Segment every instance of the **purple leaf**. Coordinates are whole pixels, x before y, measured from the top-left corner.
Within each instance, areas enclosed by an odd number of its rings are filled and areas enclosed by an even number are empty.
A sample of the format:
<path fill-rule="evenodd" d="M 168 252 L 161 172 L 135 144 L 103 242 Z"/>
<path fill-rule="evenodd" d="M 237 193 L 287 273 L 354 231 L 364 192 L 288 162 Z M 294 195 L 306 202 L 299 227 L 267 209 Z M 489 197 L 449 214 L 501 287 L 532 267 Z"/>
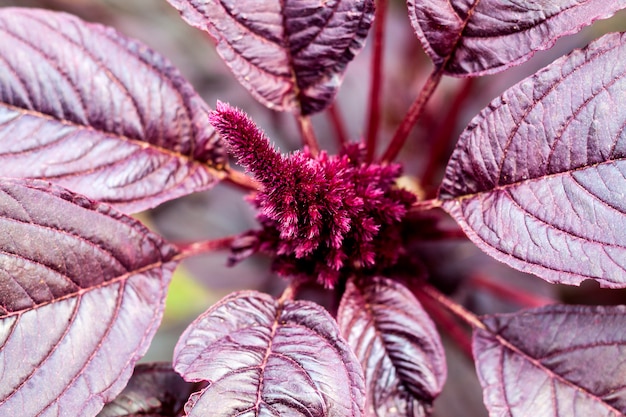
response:
<path fill-rule="evenodd" d="M 495 0 L 407 0 L 411 23 L 425 50 L 436 66 L 445 65 L 445 73 L 452 75 L 481 75 L 498 72 L 522 63 L 529 59 L 536 51 L 550 48 L 559 37 L 575 33 L 599 19 L 607 18 L 626 6 L 626 0 L 571 0 L 553 1 L 539 0 L 518 2 Z"/>
<path fill-rule="evenodd" d="M 474 337 L 473 346 L 479 378 L 484 390 L 484 399 L 491 416 L 497 417 L 530 415 L 537 417 L 603 416 L 610 417 L 623 417 L 626 413 L 626 391 L 623 386 L 626 369 L 626 312 L 625 306 L 611 307 L 590 307 L 558 305 L 523 311 L 517 313 L 483 318 L 486 329 L 477 329 Z"/>
<path fill-rule="evenodd" d="M 86 23 L 70 15 L 34 9 L 5 8 L 0 10 L 0 176 L 45 179 L 103 202 L 107 202 L 126 212 L 137 212 L 174 198 L 211 187 L 223 174 L 225 153 L 207 119 L 209 108 L 169 62 L 145 46 L 104 26 Z"/>
<path fill-rule="evenodd" d="M 626 202 L 624 198 L 626 165 L 626 110 L 622 104 L 626 87 L 626 35 L 613 34 L 605 36 L 588 47 L 556 61 L 545 70 L 511 88 L 478 115 L 462 135 L 448 165 L 440 192 L 443 208 L 451 214 L 475 243 L 491 256 L 518 269 L 535 274 L 550 282 L 576 285 L 587 279 L 596 279 L 603 287 L 626 288 Z"/>
<path fill-rule="evenodd" d="M 176 250 L 135 220 L 107 206 L 42 181 L 2 179 L 0 185 L 0 326 L 0 416 L 93 416 L 122 390 L 130 376 L 135 362 L 145 353 L 158 326 L 163 312 L 166 290 L 175 262 Z"/>
<path fill-rule="evenodd" d="M 346 66 L 362 48 L 373 18 L 374 0 L 306 0 L 268 1 L 168 0 L 189 24 L 207 32 L 216 39 L 218 52 L 243 86 L 249 90 L 257 99 L 269 108 L 308 115 L 322 110 L 331 103 L 339 86 Z"/>
<path fill-rule="evenodd" d="M 437 331 L 430 318 L 418 301 L 407 288 L 387 278 L 378 277 L 356 284 L 352 281 L 348 282 L 338 313 L 338 322 L 344 336 L 356 354 L 365 372 L 366 390 L 366 416 L 430 416 L 431 404 L 441 391 L 446 377 L 446 366 L 443 348 Z"/>
<path fill-rule="evenodd" d="M 321 306 L 305 301 L 278 301 L 265 294 L 250 291 L 232 294 L 223 299 L 194 321 L 181 337 L 175 349 L 174 368 L 188 381 L 208 381 L 211 385 L 191 398 L 185 408 L 189 416 L 221 416 L 228 417 L 236 415 L 348 417 L 362 416 L 364 382 L 360 366 L 331 316 Z"/>
<path fill-rule="evenodd" d="M 127 386 L 113 402 L 107 404 L 97 417 L 136 417 L 149 415 L 156 417 L 176 417 L 180 415 L 186 402 L 191 394 L 196 390 L 196 384 L 187 383 L 174 371 L 170 363 L 152 363 L 137 365 Z"/>

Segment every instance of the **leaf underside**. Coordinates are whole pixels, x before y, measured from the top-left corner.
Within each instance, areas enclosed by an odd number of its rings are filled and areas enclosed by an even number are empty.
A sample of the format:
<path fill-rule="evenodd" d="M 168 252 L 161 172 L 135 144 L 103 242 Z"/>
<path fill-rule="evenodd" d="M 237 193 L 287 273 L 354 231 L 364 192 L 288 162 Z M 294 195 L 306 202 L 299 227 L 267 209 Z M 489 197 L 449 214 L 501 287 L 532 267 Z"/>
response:
<path fill-rule="evenodd" d="M 195 384 L 185 382 L 172 368 L 171 363 L 152 363 L 137 365 L 128 384 L 116 399 L 112 402 L 107 404 L 97 417 L 138 417 L 148 415 L 154 417 L 179 417 L 185 403 L 195 389 Z"/>
<path fill-rule="evenodd" d="M 232 294 L 223 299 L 194 321 L 178 341 L 174 355 L 174 368 L 188 381 L 207 381 L 211 384 L 199 393 L 192 396 L 185 409 L 189 416 L 291 416 L 350 417 L 363 416 L 364 384 L 360 366 L 330 315 L 321 306 L 305 301 L 286 301 L 281 303 L 268 295 L 250 291 Z"/>
<path fill-rule="evenodd" d="M 395 416 L 430 416 L 431 404 L 441 391 L 446 378 L 446 367 L 444 351 L 437 330 L 428 315 L 410 291 L 402 285 L 387 278 L 377 277 L 358 283 L 349 280 L 337 315 L 339 326 L 344 336 L 356 354 L 365 372 L 366 392 L 366 415 L 374 417 Z"/>
<path fill-rule="evenodd" d="M 626 7 L 626 0 L 562 0 L 557 2 L 550 0 L 528 0 L 519 2 L 495 0 L 407 0 L 409 15 L 413 27 L 425 50 L 436 66 L 445 65 L 445 73 L 458 76 L 469 75 L 475 76 L 498 72 L 522 63 L 529 59 L 536 51 L 551 48 L 557 39 L 566 35 L 576 33 L 596 20 L 610 17 L 616 12 Z"/>
<path fill-rule="evenodd" d="M 168 0 L 189 24 L 209 33 L 217 42 L 217 51 L 242 85 L 262 103 L 272 109 L 307 115 L 320 111 L 331 104 L 341 81 L 346 66 L 362 48 L 373 18 L 374 0 L 332 0 L 321 2 L 317 0 L 275 0 L 260 2 L 254 0 L 236 1 L 202 0 Z"/>
<path fill-rule="evenodd" d="M 0 176 L 45 179 L 94 199 L 112 204 L 126 212 L 137 212 L 175 198 L 211 187 L 223 176 L 226 153 L 207 119 L 209 108 L 169 62 L 139 42 L 127 38 L 110 28 L 85 22 L 68 14 L 33 9 L 3 8 L 0 12 Z"/>
<path fill-rule="evenodd" d="M 589 416 L 620 417 L 626 415 L 626 392 L 624 381 L 626 370 L 626 307 L 570 306 L 551 306 L 504 315 L 482 318 L 487 330 L 477 329 L 474 336 L 473 347 L 479 379 L 484 390 L 484 399 L 491 416 L 506 417 L 531 415 L 537 417 L 585 417 Z"/>
<path fill-rule="evenodd" d="M 120 392 L 130 377 L 134 364 L 146 351 L 162 317 L 167 286 L 175 263 L 172 259 L 177 252 L 135 220 L 109 207 L 45 182 L 36 180 L 2 180 L 0 185 L 0 326 L 0 416 L 25 416 L 94 415 Z"/>
<path fill-rule="evenodd" d="M 595 279 L 603 287 L 626 288 L 626 112 L 623 104 L 626 100 L 626 35 L 611 34 L 555 62 L 546 69 L 511 88 L 478 115 L 462 135 L 448 165 L 440 191 L 443 208 L 449 212 L 478 246 L 493 257 L 523 271 L 533 273 L 550 282 L 577 285 L 586 279 Z"/>

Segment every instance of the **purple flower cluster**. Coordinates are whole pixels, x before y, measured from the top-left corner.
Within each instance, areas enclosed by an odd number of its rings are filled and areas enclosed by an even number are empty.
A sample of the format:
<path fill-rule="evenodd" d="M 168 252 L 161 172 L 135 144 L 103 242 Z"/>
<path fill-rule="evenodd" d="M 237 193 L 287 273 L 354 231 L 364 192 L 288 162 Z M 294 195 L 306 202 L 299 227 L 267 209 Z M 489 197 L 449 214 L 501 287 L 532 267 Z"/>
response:
<path fill-rule="evenodd" d="M 262 188 L 253 198 L 253 203 L 258 210 L 257 218 L 263 229 L 247 233 L 235 242 L 237 249 L 232 258 L 235 262 L 256 251 L 267 252 L 274 256 L 273 268 L 281 275 L 315 280 L 327 287 L 333 287 L 340 278 L 356 272 L 375 272 L 394 264 L 403 250 L 399 224 L 416 198 L 412 193 L 396 187 L 395 182 L 402 170 L 399 164 L 368 164 L 363 162 L 363 145 L 349 144 L 337 155 L 329 155 L 323 151 L 315 156 L 306 148 L 285 157 L 276 151 L 262 131 L 241 111 L 219 102 L 209 120 L 225 141 L 231 153 L 261 184 Z"/>

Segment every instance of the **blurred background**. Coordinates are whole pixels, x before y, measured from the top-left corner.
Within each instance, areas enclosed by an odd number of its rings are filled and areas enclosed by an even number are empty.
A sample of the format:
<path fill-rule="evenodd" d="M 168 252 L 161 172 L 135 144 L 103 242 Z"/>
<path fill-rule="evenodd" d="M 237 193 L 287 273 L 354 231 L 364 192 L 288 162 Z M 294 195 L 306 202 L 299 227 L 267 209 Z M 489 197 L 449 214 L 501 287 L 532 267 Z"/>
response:
<path fill-rule="evenodd" d="M 284 153 L 300 148 L 300 138 L 292 115 L 273 112 L 259 104 L 239 85 L 214 51 L 210 37 L 184 23 L 175 10 L 164 0 L 0 0 L 0 7 L 36 7 L 68 12 L 90 21 L 112 26 L 126 35 L 142 41 L 172 61 L 211 107 L 219 99 L 244 109 Z M 406 179 L 428 177 L 423 192 L 427 196 L 433 197 L 457 137 L 470 120 L 487 104 L 507 88 L 565 53 L 582 46 L 607 31 L 626 31 L 626 13 L 621 13 L 611 20 L 598 22 L 576 35 L 563 38 L 549 51 L 539 52 L 528 62 L 503 73 L 472 80 L 445 77 L 399 158 L 405 167 Z M 515 271 L 492 260 L 466 240 L 423 242 L 413 248 L 420 256 L 431 279 L 438 287 L 477 314 L 513 311 L 522 307 L 515 292 L 532 294 L 536 302 L 560 302 L 584 304 L 626 304 L 625 291 L 602 290 L 592 281 L 576 288 L 550 285 L 540 279 Z M 179 335 L 189 323 L 213 303 L 232 291 L 250 288 L 278 295 L 286 282 L 269 272 L 269 259 L 257 255 L 230 269 L 225 264 L 227 253 L 214 253 L 187 260 L 177 270 L 171 284 L 163 323 L 148 353 L 142 361 L 170 361 L 174 345 Z M 254 216 L 241 191 L 227 185 L 219 185 L 212 190 L 172 201 L 137 217 L 172 242 L 212 239 L 239 233 L 256 227 Z M 382 124 L 380 132 L 381 149 L 399 124 L 432 68 L 411 28 L 403 0 L 390 3 L 387 23 Z M 435 403 L 435 416 L 487 416 L 471 359 L 444 335 L 449 371 L 448 380 L 443 394 Z M 370 75 L 370 43 L 350 65 L 338 96 L 337 107 L 351 140 L 360 140 L 364 130 Z M 312 118 L 321 146 L 333 154 L 337 149 L 334 133 L 328 114 L 322 113 Z M 454 228 L 450 219 L 442 213 L 433 213 L 442 224 Z M 311 288 L 311 297 L 321 296 Z M 443 257 L 447 260 L 443 266 L 439 261 Z M 451 102 L 460 104 L 451 109 Z"/>

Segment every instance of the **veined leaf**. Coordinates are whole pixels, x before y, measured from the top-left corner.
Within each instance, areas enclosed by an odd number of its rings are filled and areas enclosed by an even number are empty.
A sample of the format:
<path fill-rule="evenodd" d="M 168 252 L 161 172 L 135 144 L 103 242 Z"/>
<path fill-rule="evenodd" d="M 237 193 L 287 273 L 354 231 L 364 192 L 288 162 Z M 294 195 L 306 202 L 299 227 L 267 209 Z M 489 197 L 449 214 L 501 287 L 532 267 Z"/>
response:
<path fill-rule="evenodd" d="M 373 19 L 374 0 L 288 0 L 284 1 L 274 0 L 260 2 L 253 0 L 222 1 L 214 0 L 168 0 L 189 24 L 207 32 L 217 41 L 217 51 L 236 76 L 240 83 L 265 105 L 274 109 L 308 115 L 322 110 L 331 103 L 340 84 L 345 67 L 362 47 Z"/>
<path fill-rule="evenodd" d="M 479 247 L 495 258 L 525 272 L 533 273 L 550 282 L 576 285 L 586 279 L 596 279 L 603 287 L 626 288 L 626 113 L 622 104 L 626 98 L 626 35 L 611 34 L 555 62 L 543 71 L 511 88 L 478 115 L 462 135 L 448 165 L 440 192 L 444 209 L 450 213 Z"/>
<path fill-rule="evenodd" d="M 414 29 L 424 48 L 436 66 L 445 65 L 445 73 L 452 75 L 481 75 L 498 72 L 522 63 L 529 59 L 536 51 L 550 48 L 559 37 L 575 33 L 599 19 L 607 18 L 619 10 L 626 7 L 626 0 L 563 0 L 559 1 L 543 0 L 508 1 L 498 0 L 407 0 L 409 15 Z"/>
<path fill-rule="evenodd" d="M 0 13 L 0 177 L 45 179 L 100 201 L 107 202 L 126 212 L 137 212 L 174 198 L 211 187 L 224 174 L 225 152 L 207 118 L 209 108 L 170 63 L 147 47 L 104 26 L 86 23 L 68 14 L 32 9 L 1 8 Z"/>
<path fill-rule="evenodd" d="M 484 399 L 491 417 L 506 417 L 531 415 L 535 417 L 565 417 L 588 416 L 621 417 L 626 414 L 626 391 L 624 381 L 626 370 L 626 313 L 625 307 L 572 306 L 556 305 L 509 314 L 481 318 L 487 329 L 477 329 L 474 336 L 473 347 L 479 379 L 484 390 Z"/>
<path fill-rule="evenodd" d="M 377 277 L 356 284 L 352 281 L 348 282 L 338 313 L 338 322 L 344 336 L 356 354 L 365 372 L 366 390 L 366 415 L 374 417 L 394 416 L 413 417 L 430 415 L 432 402 L 440 393 L 446 378 L 446 363 L 442 344 L 435 326 L 418 301 L 407 288 L 387 278 Z"/>
<path fill-rule="evenodd" d="M 0 185 L 0 315 L 0 416 L 93 416 L 122 390 L 130 377 L 135 363 L 146 351 L 159 324 L 164 307 L 166 290 L 175 262 L 176 250 L 136 221 L 107 206 L 42 181 L 2 179 Z"/>
<path fill-rule="evenodd" d="M 174 352 L 174 368 L 188 381 L 207 381 L 211 384 L 198 394 L 194 394 L 185 408 L 188 416 L 285 416 L 354 417 L 363 415 L 364 387 L 362 372 L 359 363 L 343 338 L 333 318 L 320 306 L 306 301 L 278 301 L 265 294 L 249 291 L 231 294 L 219 302 L 193 322 L 180 338 Z"/>

